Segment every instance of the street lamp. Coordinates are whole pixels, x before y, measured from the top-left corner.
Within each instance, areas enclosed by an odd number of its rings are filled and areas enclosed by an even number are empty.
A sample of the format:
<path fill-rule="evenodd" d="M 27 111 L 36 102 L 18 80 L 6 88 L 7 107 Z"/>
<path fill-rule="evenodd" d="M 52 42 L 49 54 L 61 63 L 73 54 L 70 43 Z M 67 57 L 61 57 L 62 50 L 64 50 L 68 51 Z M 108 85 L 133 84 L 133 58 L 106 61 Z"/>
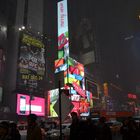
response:
<path fill-rule="evenodd" d="M 22 26 L 21 29 L 24 30 L 25 28 L 25 26 Z"/>

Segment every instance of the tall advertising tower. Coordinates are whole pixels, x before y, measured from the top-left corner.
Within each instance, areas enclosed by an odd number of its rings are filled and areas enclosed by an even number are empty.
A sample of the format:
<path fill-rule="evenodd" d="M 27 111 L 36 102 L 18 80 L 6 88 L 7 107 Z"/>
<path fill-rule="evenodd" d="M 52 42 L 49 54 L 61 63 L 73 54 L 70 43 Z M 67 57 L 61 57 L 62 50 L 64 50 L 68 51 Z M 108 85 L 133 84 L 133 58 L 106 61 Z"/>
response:
<path fill-rule="evenodd" d="M 85 77 L 84 68 L 83 64 L 82 64 L 70 57 L 69 47 L 70 49 L 69 43 L 69 39 L 68 20 L 67 1 L 68 0 L 63 0 L 57 3 L 57 14 L 58 20 L 57 18 L 58 26 L 58 58 L 59 59 L 55 60 L 55 69 L 56 81 L 61 80 L 61 89 L 67 89 L 69 92 L 68 97 L 71 101 L 71 102 L 74 106 L 71 111 L 76 113 L 81 116 L 88 116 L 90 111 L 90 107 L 92 107 L 92 93 L 88 91 L 86 91 L 85 86 Z M 54 107 L 58 99 L 59 93 L 58 95 L 59 90 L 57 89 L 53 89 L 55 90 L 50 90 L 48 93 L 48 116 L 52 117 L 56 117 L 57 115 L 56 111 L 55 111 Z M 68 105 L 64 105 L 62 106 L 66 106 Z"/>

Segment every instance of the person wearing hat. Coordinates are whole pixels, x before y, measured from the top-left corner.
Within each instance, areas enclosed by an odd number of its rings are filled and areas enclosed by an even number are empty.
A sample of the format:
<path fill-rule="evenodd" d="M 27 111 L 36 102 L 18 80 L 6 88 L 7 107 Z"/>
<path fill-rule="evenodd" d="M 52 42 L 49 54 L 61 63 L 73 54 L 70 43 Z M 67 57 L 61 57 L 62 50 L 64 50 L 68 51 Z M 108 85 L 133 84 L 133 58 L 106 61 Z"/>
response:
<path fill-rule="evenodd" d="M 72 122 L 70 126 L 70 140 L 78 140 L 79 130 L 79 120 L 78 116 L 76 112 L 71 112 Z"/>

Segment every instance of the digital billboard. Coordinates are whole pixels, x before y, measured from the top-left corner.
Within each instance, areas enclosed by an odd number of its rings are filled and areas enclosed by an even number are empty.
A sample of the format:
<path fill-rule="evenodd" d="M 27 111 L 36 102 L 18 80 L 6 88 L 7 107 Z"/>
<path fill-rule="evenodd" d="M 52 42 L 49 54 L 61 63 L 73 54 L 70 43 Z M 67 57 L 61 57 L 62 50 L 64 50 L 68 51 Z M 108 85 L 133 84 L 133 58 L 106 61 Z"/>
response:
<path fill-rule="evenodd" d="M 58 117 L 57 113 L 55 112 L 54 108 L 53 108 L 59 97 L 59 89 L 56 89 L 48 91 L 48 98 L 49 102 L 48 100 L 49 104 L 48 111 L 48 116 L 53 117 Z"/>
<path fill-rule="evenodd" d="M 58 21 L 57 19 L 58 27 L 58 58 L 64 57 L 66 59 L 67 56 L 69 56 L 69 43 L 68 28 L 68 23 L 67 8 L 67 0 L 65 0 L 58 2 L 57 5 Z"/>
<path fill-rule="evenodd" d="M 23 94 L 17 94 L 17 114 L 20 115 L 29 115 L 30 109 L 30 102 L 29 104 L 30 100 L 30 96 Z M 31 113 L 35 114 L 39 116 L 45 116 L 45 99 L 43 98 L 37 97 L 33 97 L 31 101 Z"/>
<path fill-rule="evenodd" d="M 18 65 L 17 82 L 17 89 L 20 89 L 24 91 L 28 91 L 30 87 L 31 88 L 35 89 L 34 91 L 38 92 L 39 88 L 41 87 L 41 82 L 44 78 L 45 74 L 45 47 L 41 40 L 33 36 L 23 32 L 21 32 L 20 40 L 19 45 L 19 50 Z"/>
<path fill-rule="evenodd" d="M 56 61 L 55 62 L 55 73 L 58 78 L 63 84 L 64 89 L 68 89 L 70 94 L 69 97 L 71 100 L 71 102 L 74 106 L 75 107 L 71 110 L 75 112 L 76 112 L 80 115 L 89 115 L 90 106 L 91 100 L 92 99 L 91 96 L 90 92 L 86 92 L 85 87 L 85 78 L 84 65 L 78 62 L 74 59 L 70 57 L 69 56 L 69 42 L 68 19 L 68 15 L 67 4 L 67 0 L 63 0 L 57 3 L 57 11 L 58 17 L 57 15 L 58 29 L 58 57 Z M 48 111 L 50 117 L 57 117 L 57 115 L 54 109 L 54 106 L 58 99 L 58 90 L 52 90 L 48 92 L 48 102 L 50 107 L 47 108 L 49 108 Z"/>

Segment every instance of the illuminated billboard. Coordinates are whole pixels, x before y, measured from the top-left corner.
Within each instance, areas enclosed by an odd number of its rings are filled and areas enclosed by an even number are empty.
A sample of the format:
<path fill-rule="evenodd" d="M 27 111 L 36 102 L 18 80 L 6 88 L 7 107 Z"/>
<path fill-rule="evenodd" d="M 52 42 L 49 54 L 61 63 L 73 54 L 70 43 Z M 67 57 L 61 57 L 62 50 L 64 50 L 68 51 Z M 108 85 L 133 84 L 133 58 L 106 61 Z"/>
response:
<path fill-rule="evenodd" d="M 45 74 L 45 47 L 41 40 L 33 36 L 26 33 L 21 32 L 19 47 L 18 67 L 17 80 L 17 89 L 20 89 L 24 91 L 28 91 L 30 87 L 31 88 L 35 89 L 34 91 L 38 92 L 38 90 L 41 86 L 41 82 L 44 78 Z"/>
<path fill-rule="evenodd" d="M 56 89 L 48 91 L 48 100 L 49 104 L 48 111 L 48 116 L 53 117 L 58 117 L 57 113 L 55 112 L 54 108 L 53 108 L 59 97 L 59 89 Z"/>
<path fill-rule="evenodd" d="M 68 29 L 68 24 L 67 9 L 67 0 L 63 0 L 63 1 L 58 2 L 57 7 L 58 12 L 58 16 L 57 20 L 58 18 L 57 24 L 58 22 L 58 58 L 64 57 L 66 59 L 67 56 L 69 56 L 69 44 Z"/>
<path fill-rule="evenodd" d="M 30 96 L 23 94 L 17 94 L 17 114 L 20 115 L 29 115 L 30 109 L 30 102 L 29 104 L 30 100 Z M 45 99 L 43 98 L 37 97 L 33 97 L 33 99 L 31 101 L 31 113 L 35 114 L 39 116 L 45 116 Z"/>
<path fill-rule="evenodd" d="M 85 89 L 85 78 L 84 65 L 78 62 L 69 56 L 69 48 L 68 21 L 67 2 L 67 0 L 63 0 L 57 3 L 57 7 L 58 19 L 57 17 L 58 23 L 58 57 L 56 61 L 55 59 L 55 66 L 56 82 L 58 82 L 58 80 L 61 80 L 61 85 L 64 89 L 68 89 L 70 95 L 68 95 L 71 100 L 71 102 L 74 106 L 75 107 L 71 110 L 75 112 L 76 112 L 80 115 L 85 116 L 83 115 L 87 116 L 89 115 L 90 107 L 92 100 L 91 92 L 87 92 Z M 54 108 L 55 105 L 58 99 L 58 89 L 54 89 L 56 90 L 50 90 L 48 93 L 48 116 L 52 117 L 56 117 L 58 116 L 55 111 Z"/>

